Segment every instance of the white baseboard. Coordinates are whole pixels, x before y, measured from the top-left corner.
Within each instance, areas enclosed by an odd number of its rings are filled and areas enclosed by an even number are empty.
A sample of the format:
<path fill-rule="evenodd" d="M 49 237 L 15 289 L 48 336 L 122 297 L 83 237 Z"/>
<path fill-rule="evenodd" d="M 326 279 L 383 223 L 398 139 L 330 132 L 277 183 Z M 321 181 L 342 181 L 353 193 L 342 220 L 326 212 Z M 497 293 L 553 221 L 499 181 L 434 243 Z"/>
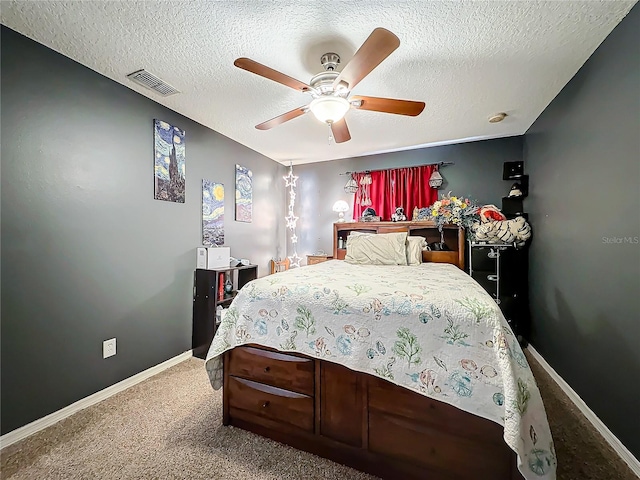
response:
<path fill-rule="evenodd" d="M 192 357 L 192 351 L 187 351 L 166 361 L 152 367 L 95 393 L 59 410 L 10 432 L 0 437 L 0 449 L 4 448 L 54 424 L 88 407 L 108 398 L 133 386 L 163 371 Z"/>
<path fill-rule="evenodd" d="M 609 444 L 628 465 L 633 472 L 640 477 L 640 462 L 636 458 L 620 441 L 596 415 L 579 396 L 564 380 L 544 359 L 535 349 L 530 343 L 526 348 L 535 359 L 559 386 L 581 412 L 593 425 Z"/>

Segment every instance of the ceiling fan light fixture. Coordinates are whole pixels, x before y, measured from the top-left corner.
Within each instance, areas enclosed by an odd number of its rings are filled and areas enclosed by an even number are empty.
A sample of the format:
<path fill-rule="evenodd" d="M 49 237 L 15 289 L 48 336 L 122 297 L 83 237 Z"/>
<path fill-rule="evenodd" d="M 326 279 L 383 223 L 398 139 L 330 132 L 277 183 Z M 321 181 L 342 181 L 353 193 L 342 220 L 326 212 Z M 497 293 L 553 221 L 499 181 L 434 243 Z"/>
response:
<path fill-rule="evenodd" d="M 331 52 L 323 54 L 320 60 L 324 71 L 313 76 L 309 85 L 283 73 L 245 57 L 238 58 L 233 63 L 237 67 L 303 93 L 308 93 L 314 98 L 308 106 L 302 106 L 256 125 L 257 130 L 268 130 L 305 114 L 311 110 L 316 118 L 329 127 L 329 145 L 333 140 L 337 145 L 351 140 L 351 135 L 344 117 L 351 107 L 366 111 L 380 112 L 399 115 L 418 116 L 426 106 L 424 102 L 378 97 L 355 96 L 350 98 L 351 90 L 393 52 L 399 47 L 400 41 L 395 34 L 378 26 L 368 37 L 345 66 L 338 72 L 337 67 L 340 62 L 339 55 Z"/>
<path fill-rule="evenodd" d="M 345 98 L 334 96 L 322 96 L 317 98 L 316 98 L 310 103 L 309 107 L 312 112 L 319 121 L 330 124 L 340 121 L 346 114 L 350 107 L 350 103 Z"/>

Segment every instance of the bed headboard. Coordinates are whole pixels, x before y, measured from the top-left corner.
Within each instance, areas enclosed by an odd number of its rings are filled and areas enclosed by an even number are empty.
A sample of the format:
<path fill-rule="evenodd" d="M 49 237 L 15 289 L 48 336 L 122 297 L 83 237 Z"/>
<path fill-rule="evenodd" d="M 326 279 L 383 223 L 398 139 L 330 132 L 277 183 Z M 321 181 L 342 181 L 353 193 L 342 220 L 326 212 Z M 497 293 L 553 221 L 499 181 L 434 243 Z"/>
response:
<path fill-rule="evenodd" d="M 421 236 L 426 238 L 428 243 L 440 242 L 440 233 L 434 222 L 425 221 L 386 222 L 379 221 L 377 222 L 350 222 L 334 223 L 333 248 L 333 258 L 343 260 L 346 254 L 346 248 L 338 248 L 339 240 L 341 246 L 346 244 L 346 239 L 350 232 L 354 231 L 378 234 L 382 233 L 407 232 L 412 236 Z M 463 229 L 456 225 L 444 225 L 444 236 L 445 244 L 452 250 L 448 251 L 422 251 L 423 262 L 450 263 L 455 265 L 464 270 L 465 235 Z"/>

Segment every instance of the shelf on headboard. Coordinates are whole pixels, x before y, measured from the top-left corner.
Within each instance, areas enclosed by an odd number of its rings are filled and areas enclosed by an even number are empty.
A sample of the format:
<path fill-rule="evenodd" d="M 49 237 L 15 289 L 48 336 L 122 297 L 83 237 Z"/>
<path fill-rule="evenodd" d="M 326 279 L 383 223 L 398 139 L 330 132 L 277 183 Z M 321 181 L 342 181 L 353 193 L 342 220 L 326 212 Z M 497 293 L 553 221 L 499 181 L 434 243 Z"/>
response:
<path fill-rule="evenodd" d="M 353 231 L 378 234 L 385 233 L 402 232 L 407 231 L 410 236 L 422 236 L 426 238 L 428 243 L 440 242 L 440 233 L 434 222 L 427 221 L 381 222 L 334 222 L 333 253 L 333 258 L 343 260 L 346 255 L 346 248 L 338 248 L 338 238 L 342 238 L 345 243 L 348 235 Z M 447 251 L 423 251 L 423 262 L 450 263 L 455 265 L 464 270 L 464 253 L 465 249 L 464 230 L 456 225 L 445 225 L 443 230 L 445 243 L 451 250 Z"/>

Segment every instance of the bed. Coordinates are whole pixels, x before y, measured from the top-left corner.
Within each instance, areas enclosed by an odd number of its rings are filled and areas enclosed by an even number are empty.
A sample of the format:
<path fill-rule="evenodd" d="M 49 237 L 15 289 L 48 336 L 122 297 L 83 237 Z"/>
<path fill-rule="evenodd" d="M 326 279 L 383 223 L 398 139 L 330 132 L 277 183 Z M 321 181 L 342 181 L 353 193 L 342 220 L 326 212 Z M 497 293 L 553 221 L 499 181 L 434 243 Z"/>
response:
<path fill-rule="evenodd" d="M 334 260 L 268 276 L 247 284 L 232 303 L 215 336 L 205 362 L 213 388 L 223 388 L 223 424 L 236 426 L 388 479 L 554 479 L 556 462 L 552 439 L 540 394 L 519 344 L 492 298 L 461 269 L 464 256 L 463 235 L 456 229 L 450 229 L 445 239 L 455 247 L 449 252 L 425 251 L 420 265 L 355 265 L 342 260 L 346 253 L 337 250 L 339 236 L 352 232 L 374 234 L 403 231 L 414 235 L 434 228 L 423 221 L 391 225 L 341 225 L 334 228 Z"/>

